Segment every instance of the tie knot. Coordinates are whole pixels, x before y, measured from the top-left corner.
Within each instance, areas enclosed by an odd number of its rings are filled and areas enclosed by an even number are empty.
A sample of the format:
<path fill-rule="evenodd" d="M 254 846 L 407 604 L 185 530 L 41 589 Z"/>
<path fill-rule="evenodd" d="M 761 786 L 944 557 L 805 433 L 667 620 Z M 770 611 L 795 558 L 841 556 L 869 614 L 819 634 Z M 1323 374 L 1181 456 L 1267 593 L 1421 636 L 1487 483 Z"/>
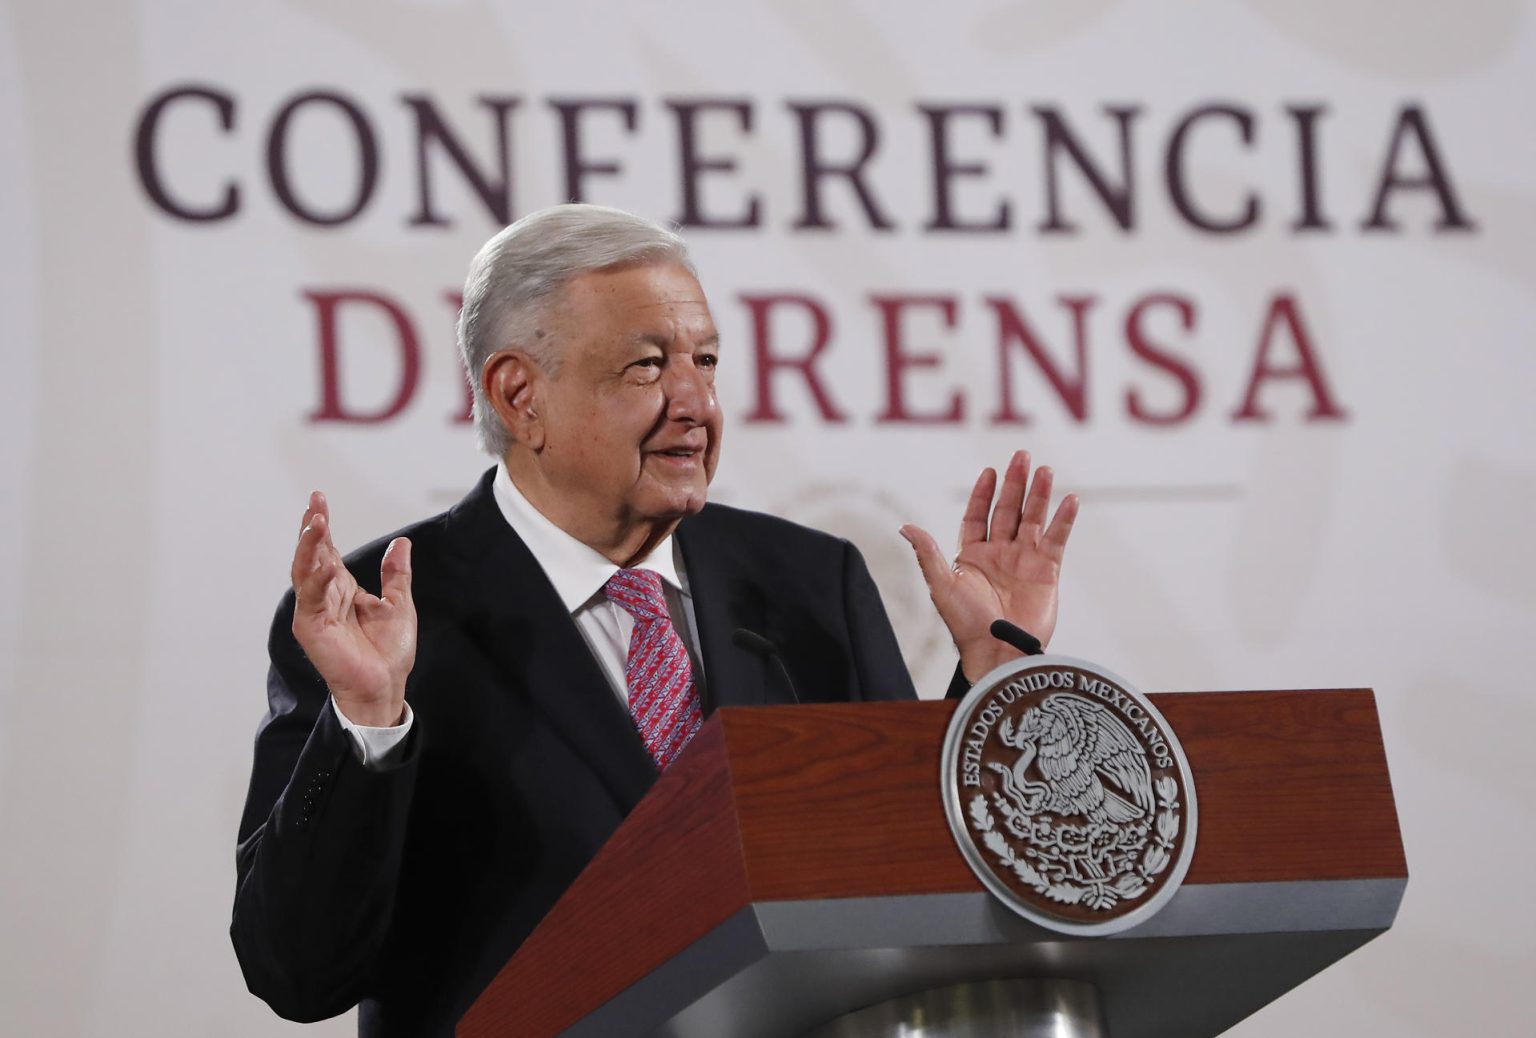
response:
<path fill-rule="evenodd" d="M 631 614 L 637 622 L 649 622 L 661 619 L 670 619 L 664 595 L 662 578 L 656 571 L 643 569 L 620 569 L 605 583 L 604 590 L 607 597 Z"/>

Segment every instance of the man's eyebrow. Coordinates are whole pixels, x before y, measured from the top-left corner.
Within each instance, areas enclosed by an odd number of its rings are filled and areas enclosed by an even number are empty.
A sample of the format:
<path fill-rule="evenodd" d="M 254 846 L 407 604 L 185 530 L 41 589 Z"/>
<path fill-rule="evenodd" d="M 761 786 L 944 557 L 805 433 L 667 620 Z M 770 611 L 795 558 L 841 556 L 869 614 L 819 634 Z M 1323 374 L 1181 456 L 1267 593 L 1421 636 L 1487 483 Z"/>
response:
<path fill-rule="evenodd" d="M 642 331 L 636 333 L 629 341 L 635 345 L 653 345 L 665 350 L 673 341 L 669 336 L 655 332 Z M 720 344 L 720 336 L 717 330 L 706 337 L 698 341 L 697 345 L 701 347 L 711 347 L 718 348 Z"/>

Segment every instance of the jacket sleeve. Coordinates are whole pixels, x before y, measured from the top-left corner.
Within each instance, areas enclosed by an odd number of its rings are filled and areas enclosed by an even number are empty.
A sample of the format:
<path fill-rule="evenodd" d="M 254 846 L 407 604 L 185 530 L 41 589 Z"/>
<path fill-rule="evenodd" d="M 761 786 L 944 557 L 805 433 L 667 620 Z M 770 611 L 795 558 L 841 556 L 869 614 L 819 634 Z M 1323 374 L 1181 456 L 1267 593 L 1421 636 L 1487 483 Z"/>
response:
<path fill-rule="evenodd" d="M 291 635 L 293 597 L 290 591 L 277 612 L 269 641 L 268 711 L 257 733 L 252 776 L 237 846 L 237 886 L 230 934 L 248 986 L 282 1017 L 309 1022 L 337 1015 L 367 996 L 389 932 L 417 766 L 420 721 L 396 765 L 377 771 L 364 768 L 329 704 L 328 690 Z"/>
<path fill-rule="evenodd" d="M 844 542 L 844 598 L 856 666 L 864 699 L 890 699 L 913 698 L 916 694 L 879 592 L 858 549 L 849 542 Z M 957 663 L 944 697 L 949 700 L 963 698 L 972 686 Z"/>
<path fill-rule="evenodd" d="M 858 549 L 846 540 L 843 544 L 843 601 L 860 698 L 866 700 L 912 699 L 917 695 L 879 592 Z"/>

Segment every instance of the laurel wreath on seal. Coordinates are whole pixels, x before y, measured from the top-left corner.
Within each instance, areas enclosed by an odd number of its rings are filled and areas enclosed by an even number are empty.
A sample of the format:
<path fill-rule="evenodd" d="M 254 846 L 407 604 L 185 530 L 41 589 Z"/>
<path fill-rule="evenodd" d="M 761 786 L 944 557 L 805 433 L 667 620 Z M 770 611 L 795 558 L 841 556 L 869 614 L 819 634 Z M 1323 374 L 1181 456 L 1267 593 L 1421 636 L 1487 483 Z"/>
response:
<path fill-rule="evenodd" d="M 1148 890 L 1152 880 L 1167 868 L 1180 825 L 1177 783 L 1171 776 L 1162 776 L 1154 785 L 1159 807 L 1154 827 L 1138 862 L 1133 867 L 1102 879 L 1079 882 L 1060 876 L 1048 879 L 1028 858 L 1019 856 L 996 825 L 985 795 L 978 793 L 968 804 L 972 826 L 981 835 L 983 843 L 1019 880 L 1040 895 L 1060 903 L 1078 905 L 1101 911 L 1111 909 L 1122 900 L 1133 900 Z M 1034 825 L 1017 823 L 1017 819 L 1010 819 L 1010 828 L 1025 838 L 1032 846 L 1025 854 L 1041 860 L 1042 866 L 1050 856 L 1052 829 L 1046 821 L 1037 819 Z M 1001 794 L 994 794 L 994 801 L 1000 810 L 1012 810 Z"/>

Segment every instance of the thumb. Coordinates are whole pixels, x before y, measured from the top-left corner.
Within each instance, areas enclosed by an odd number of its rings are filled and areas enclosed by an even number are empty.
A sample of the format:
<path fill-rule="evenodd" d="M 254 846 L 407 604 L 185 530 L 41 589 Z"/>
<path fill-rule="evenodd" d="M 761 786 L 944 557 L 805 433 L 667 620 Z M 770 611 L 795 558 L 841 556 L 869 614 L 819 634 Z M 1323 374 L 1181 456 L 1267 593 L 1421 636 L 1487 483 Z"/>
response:
<path fill-rule="evenodd" d="M 913 548 L 920 570 L 931 592 L 949 580 L 952 574 L 935 540 L 926 530 L 911 524 L 901 526 L 900 532 Z"/>
<path fill-rule="evenodd" d="M 381 597 L 396 605 L 412 605 L 411 598 L 411 542 L 404 537 L 393 540 L 387 548 L 381 563 Z"/>

